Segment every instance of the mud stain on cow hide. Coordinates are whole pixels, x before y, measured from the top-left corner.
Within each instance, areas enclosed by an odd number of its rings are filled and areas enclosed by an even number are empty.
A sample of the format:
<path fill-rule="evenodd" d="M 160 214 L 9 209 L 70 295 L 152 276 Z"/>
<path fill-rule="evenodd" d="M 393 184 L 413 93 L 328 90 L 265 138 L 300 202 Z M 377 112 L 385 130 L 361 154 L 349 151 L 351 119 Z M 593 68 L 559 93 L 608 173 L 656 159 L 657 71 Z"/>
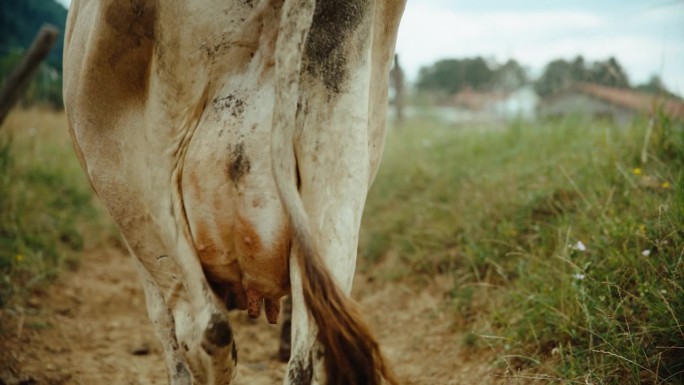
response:
<path fill-rule="evenodd" d="M 230 155 L 230 159 L 228 164 L 228 168 L 227 172 L 232 182 L 236 185 L 238 184 L 242 177 L 249 173 L 250 169 L 250 162 L 245 154 L 244 145 L 243 143 L 238 143 L 233 150 Z"/>
<path fill-rule="evenodd" d="M 229 323 L 225 316 L 213 314 L 209 322 L 208 327 L 205 332 L 205 337 L 207 341 L 217 347 L 224 347 L 233 342 L 233 333 Z M 210 346 L 204 347 L 207 350 L 211 350 Z"/>
<path fill-rule="evenodd" d="M 221 112 L 227 110 L 233 118 L 238 118 L 244 113 L 245 105 L 244 101 L 233 94 L 224 97 L 218 98 L 213 99 L 212 104 L 219 118 L 222 116 Z"/>
<path fill-rule="evenodd" d="M 305 54 L 307 72 L 313 77 L 321 80 L 330 93 L 336 94 L 341 92 L 346 85 L 348 78 L 349 45 L 347 43 L 352 40 L 356 31 L 362 23 L 367 13 L 370 2 L 363 0 L 330 0 L 316 2 L 312 25 L 306 41 Z"/>
<path fill-rule="evenodd" d="M 306 357 L 298 357 L 294 359 L 291 363 L 287 373 L 288 379 L 290 384 L 295 385 L 303 385 L 310 384 L 312 379 L 313 373 L 311 358 L 310 356 Z"/>
<path fill-rule="evenodd" d="M 129 4 L 113 1 L 108 4 L 104 16 L 107 24 L 111 29 L 109 34 L 103 34 L 101 41 L 102 53 L 106 52 L 106 59 L 107 67 L 115 77 L 121 81 L 116 83 L 121 90 L 121 97 L 147 92 L 148 86 L 152 53 L 155 37 L 155 26 L 157 14 L 156 2 L 141 0 L 131 0 Z"/>

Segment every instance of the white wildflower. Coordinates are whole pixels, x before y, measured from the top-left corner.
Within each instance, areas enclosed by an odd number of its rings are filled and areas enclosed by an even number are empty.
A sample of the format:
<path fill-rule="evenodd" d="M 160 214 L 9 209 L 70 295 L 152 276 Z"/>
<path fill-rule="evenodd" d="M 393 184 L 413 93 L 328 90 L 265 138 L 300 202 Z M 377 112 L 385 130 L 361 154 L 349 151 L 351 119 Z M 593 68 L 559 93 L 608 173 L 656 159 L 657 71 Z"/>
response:
<path fill-rule="evenodd" d="M 649 249 L 644 249 L 646 250 L 643 250 L 641 254 L 646 257 L 650 256 L 651 252 Z"/>
<path fill-rule="evenodd" d="M 577 250 L 582 251 L 582 252 L 586 251 L 586 246 L 580 241 L 578 241 L 575 246 L 574 248 Z"/>
<path fill-rule="evenodd" d="M 585 276 L 585 274 L 578 273 L 574 273 L 576 274 L 573 274 L 573 278 L 575 278 L 577 280 L 584 280 Z"/>

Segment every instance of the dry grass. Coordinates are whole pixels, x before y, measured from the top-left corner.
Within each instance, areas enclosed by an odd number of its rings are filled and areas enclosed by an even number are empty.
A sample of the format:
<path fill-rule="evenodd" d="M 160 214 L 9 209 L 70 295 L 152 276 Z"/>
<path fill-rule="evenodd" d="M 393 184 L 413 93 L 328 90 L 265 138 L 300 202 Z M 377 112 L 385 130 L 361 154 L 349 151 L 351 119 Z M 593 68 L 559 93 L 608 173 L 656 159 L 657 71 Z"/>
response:
<path fill-rule="evenodd" d="M 15 300 L 18 304 L 29 293 L 52 279 L 65 267 L 74 266 L 78 263 L 78 251 L 98 244 L 112 233 L 110 225 L 93 199 L 93 195 L 73 152 L 63 112 L 41 109 L 20 110 L 16 108 L 7 118 L 0 130 L 0 307 L 7 307 Z"/>

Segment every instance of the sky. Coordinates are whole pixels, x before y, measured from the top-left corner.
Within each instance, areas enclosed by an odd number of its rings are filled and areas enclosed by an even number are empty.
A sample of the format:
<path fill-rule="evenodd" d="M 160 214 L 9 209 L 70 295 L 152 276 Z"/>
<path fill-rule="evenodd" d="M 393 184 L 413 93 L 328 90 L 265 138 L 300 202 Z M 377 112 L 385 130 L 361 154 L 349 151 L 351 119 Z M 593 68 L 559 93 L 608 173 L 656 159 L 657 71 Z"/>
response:
<path fill-rule="evenodd" d="M 581 54 L 589 62 L 615 57 L 627 73 L 632 85 L 644 83 L 655 73 L 660 76 L 668 89 L 684 96 L 684 0 L 575 0 L 571 1 L 539 0 L 408 0 L 397 40 L 396 50 L 409 81 L 415 81 L 420 68 L 431 64 L 440 59 L 481 56 L 502 63 L 511 58 L 515 59 L 528 69 L 533 78 L 540 75 L 548 62 L 558 58 L 570 60 Z M 71 0 L 57 0 L 67 6 Z"/>
<path fill-rule="evenodd" d="M 684 95 L 684 0 L 576 0 L 572 1 L 536 0 L 409 0 L 400 27 L 396 50 L 410 79 L 415 79 L 420 67 L 428 65 L 439 59 L 481 56 L 503 63 L 510 58 L 514 58 L 529 69 L 531 76 L 538 76 L 549 61 L 558 58 L 571 59 L 581 54 L 587 62 L 607 59 L 612 56 L 624 67 L 633 85 L 646 82 L 654 74 L 660 75 L 666 86 L 680 95 Z"/>

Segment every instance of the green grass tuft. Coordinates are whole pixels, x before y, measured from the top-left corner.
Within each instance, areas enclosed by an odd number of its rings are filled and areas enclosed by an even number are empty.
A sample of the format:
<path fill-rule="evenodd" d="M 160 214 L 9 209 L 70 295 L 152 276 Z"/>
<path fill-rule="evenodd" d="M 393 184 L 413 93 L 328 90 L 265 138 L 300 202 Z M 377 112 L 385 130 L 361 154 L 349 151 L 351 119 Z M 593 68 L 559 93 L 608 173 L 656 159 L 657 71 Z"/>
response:
<path fill-rule="evenodd" d="M 78 254 L 87 243 L 85 237 L 89 235 L 102 234 L 105 229 L 101 219 L 101 210 L 93 204 L 93 194 L 81 171 L 64 129 L 64 115 L 42 111 L 17 111 L 8 117 L 8 122 L 1 128 L 0 143 L 0 308 L 9 306 L 12 301 L 24 298 L 33 290 L 52 280 L 64 268 L 72 268 L 78 264 Z"/>
<path fill-rule="evenodd" d="M 531 123 L 515 122 L 504 128 L 457 128 L 419 120 L 389 134 L 383 164 L 367 203 L 360 246 L 362 258 L 369 264 L 393 256 L 400 264 L 392 276 L 411 276 L 423 282 L 439 274 L 451 275 L 454 284 L 449 296 L 460 323 L 489 326 L 481 334 L 499 334 L 506 364 L 511 368 L 539 371 L 562 382 L 623 383 L 682 383 L 684 377 L 684 127 L 662 115 L 653 121 L 640 120 L 625 128 L 606 122 L 570 118 L 562 121 Z M 476 344 L 468 336 L 467 345 Z"/>

